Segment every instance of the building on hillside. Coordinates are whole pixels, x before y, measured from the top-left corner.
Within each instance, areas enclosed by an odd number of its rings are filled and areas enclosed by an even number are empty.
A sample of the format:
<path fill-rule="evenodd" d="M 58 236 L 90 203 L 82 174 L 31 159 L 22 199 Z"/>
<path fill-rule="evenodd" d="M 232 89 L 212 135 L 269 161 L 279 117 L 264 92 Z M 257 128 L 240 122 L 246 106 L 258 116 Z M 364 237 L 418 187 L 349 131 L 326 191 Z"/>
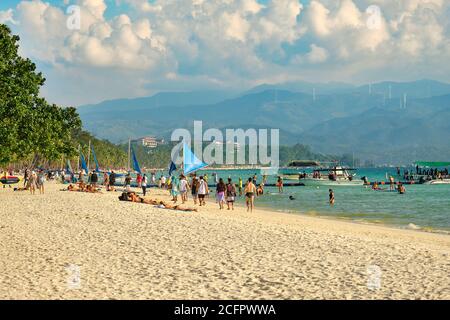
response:
<path fill-rule="evenodd" d="M 155 148 L 159 145 L 165 144 L 165 143 L 164 139 L 159 139 L 153 136 L 147 136 L 135 140 L 135 142 L 136 142 L 146 147 L 151 148 Z"/>

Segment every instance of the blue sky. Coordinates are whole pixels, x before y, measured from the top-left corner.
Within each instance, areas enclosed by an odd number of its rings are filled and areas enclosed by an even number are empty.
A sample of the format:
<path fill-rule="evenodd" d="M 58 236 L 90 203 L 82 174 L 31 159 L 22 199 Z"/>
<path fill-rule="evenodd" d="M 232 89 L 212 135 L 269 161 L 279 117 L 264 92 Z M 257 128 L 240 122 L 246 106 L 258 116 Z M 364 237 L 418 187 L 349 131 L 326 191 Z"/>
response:
<path fill-rule="evenodd" d="M 413 80 L 427 78 L 450 82 L 450 68 L 447 61 L 450 54 L 449 20 L 450 1 L 441 0 L 407 0 L 397 1 L 375 0 L 276 0 L 231 0 L 226 3 L 218 0 L 46 0 L 0 0 L 0 21 L 8 24 L 21 38 L 21 53 L 31 58 L 48 79 L 43 93 L 54 102 L 74 105 L 122 97 L 144 96 L 160 91 L 174 90 L 178 91 L 211 89 L 232 90 L 247 89 L 262 83 L 276 83 L 302 80 L 318 82 L 336 81 L 354 83 L 362 83 L 386 80 Z M 72 18 L 65 11 L 69 4 L 80 4 L 80 29 L 69 29 L 66 22 Z"/>

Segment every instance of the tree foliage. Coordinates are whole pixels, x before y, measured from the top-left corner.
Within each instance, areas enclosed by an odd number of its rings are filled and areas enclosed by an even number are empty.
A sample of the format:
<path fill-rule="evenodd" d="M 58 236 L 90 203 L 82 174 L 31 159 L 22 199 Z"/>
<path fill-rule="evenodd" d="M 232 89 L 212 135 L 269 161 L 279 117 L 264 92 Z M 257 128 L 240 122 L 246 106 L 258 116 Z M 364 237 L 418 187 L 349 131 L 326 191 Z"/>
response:
<path fill-rule="evenodd" d="M 18 54 L 19 43 L 19 37 L 11 34 L 10 28 L 0 23 L 0 163 L 5 163 L 27 159 L 31 157 L 38 157 L 50 160 L 56 160 L 65 154 L 70 156 L 76 154 L 76 147 L 72 138 L 74 132 L 80 129 L 81 121 L 75 108 L 62 108 L 54 104 L 50 104 L 43 98 L 39 96 L 40 88 L 44 85 L 45 79 L 41 73 L 36 71 L 36 66 L 30 59 L 24 58 Z"/>

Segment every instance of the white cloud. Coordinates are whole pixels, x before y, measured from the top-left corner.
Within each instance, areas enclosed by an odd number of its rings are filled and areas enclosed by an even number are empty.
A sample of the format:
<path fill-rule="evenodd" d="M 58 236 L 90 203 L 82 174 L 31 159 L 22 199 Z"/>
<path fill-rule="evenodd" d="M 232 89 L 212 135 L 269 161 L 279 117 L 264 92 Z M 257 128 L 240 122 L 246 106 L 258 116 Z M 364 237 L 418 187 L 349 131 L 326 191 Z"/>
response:
<path fill-rule="evenodd" d="M 18 23 L 13 19 L 13 11 L 11 8 L 5 11 L 0 11 L 0 23 L 10 23 L 14 24 Z"/>
<path fill-rule="evenodd" d="M 161 89 L 183 89 L 192 87 L 217 86 L 241 88 L 259 83 L 305 78 L 315 81 L 363 81 L 379 77 L 390 78 L 407 77 L 411 68 L 428 72 L 423 77 L 439 76 L 441 80 L 450 80 L 450 68 L 447 63 L 450 47 L 448 13 L 450 9 L 450 2 L 445 0 L 341 0 L 313 0 L 309 3 L 296 0 L 273 0 L 263 4 L 255 0 L 116 0 L 115 2 L 131 5 L 131 11 L 118 13 L 113 17 L 105 16 L 107 5 L 115 5 L 104 0 L 76 0 L 81 9 L 81 30 L 69 30 L 65 27 L 67 16 L 65 11 L 42 0 L 21 0 L 17 7 L 0 13 L 0 21 L 17 21 L 12 29 L 22 37 L 21 49 L 24 54 L 50 68 L 50 75 L 61 80 L 52 82 L 49 76 L 49 83 L 67 82 L 71 92 L 81 78 L 87 92 L 86 98 L 67 96 L 66 101 L 82 102 L 86 99 L 98 100 L 109 98 L 107 88 L 110 83 L 110 93 L 121 94 L 125 92 L 129 96 L 145 94 Z M 380 7 L 380 18 L 373 21 L 373 11 L 366 11 L 371 4 Z M 98 90 L 101 75 L 105 76 L 102 88 Z M 126 86 L 125 91 L 117 86 Z"/>
<path fill-rule="evenodd" d="M 312 43 L 310 52 L 307 55 L 308 61 L 312 63 L 321 63 L 326 61 L 328 57 L 328 53 L 326 49 L 320 47 Z"/>

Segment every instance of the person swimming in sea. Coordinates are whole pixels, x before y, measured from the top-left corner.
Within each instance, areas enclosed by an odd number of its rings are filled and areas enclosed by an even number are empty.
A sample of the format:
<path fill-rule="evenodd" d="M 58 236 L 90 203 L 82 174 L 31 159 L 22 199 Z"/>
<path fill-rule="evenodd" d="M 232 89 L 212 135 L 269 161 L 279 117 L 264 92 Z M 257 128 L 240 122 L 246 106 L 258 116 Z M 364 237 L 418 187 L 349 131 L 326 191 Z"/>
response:
<path fill-rule="evenodd" d="M 329 189 L 329 201 L 330 205 L 334 205 L 335 201 L 335 197 L 334 193 L 332 189 Z"/>
<path fill-rule="evenodd" d="M 294 198 L 291 194 L 289 197 L 289 200 L 295 200 L 295 196 Z"/>
<path fill-rule="evenodd" d="M 403 184 L 399 183 L 398 188 L 398 190 L 397 188 L 399 194 L 403 194 L 407 191 L 406 190 Z"/>

